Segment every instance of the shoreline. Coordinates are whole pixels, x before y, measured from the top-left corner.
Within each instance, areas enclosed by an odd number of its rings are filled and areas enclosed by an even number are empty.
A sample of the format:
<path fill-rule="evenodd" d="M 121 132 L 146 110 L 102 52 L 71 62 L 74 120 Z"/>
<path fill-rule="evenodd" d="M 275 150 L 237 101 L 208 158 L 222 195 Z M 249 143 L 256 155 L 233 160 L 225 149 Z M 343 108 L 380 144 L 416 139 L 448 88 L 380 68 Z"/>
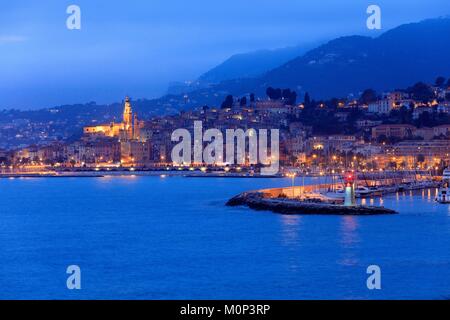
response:
<path fill-rule="evenodd" d="M 0 173 L 0 179 L 15 178 L 62 178 L 66 177 L 75 178 L 84 178 L 89 177 L 93 178 L 98 177 L 110 177 L 133 176 L 153 176 L 176 177 L 180 176 L 188 178 L 286 178 L 282 175 L 270 175 L 250 174 L 245 172 L 239 173 L 198 172 L 194 172 L 186 170 L 88 170 L 84 171 L 63 171 L 45 172 L 41 173 L 37 172 L 4 173 Z"/>

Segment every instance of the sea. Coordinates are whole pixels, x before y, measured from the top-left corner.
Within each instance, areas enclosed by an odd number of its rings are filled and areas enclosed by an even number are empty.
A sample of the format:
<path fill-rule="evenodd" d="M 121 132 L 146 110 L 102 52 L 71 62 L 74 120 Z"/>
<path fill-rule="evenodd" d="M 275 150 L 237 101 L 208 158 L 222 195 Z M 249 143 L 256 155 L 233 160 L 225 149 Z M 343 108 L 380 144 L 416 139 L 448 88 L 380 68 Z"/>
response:
<path fill-rule="evenodd" d="M 228 207 L 224 205 L 230 197 L 244 191 L 292 185 L 290 178 L 199 178 L 137 175 L 133 176 L 90 178 L 30 178 L 0 179 L 0 299 L 270 299 L 450 299 L 450 205 L 435 203 L 436 189 L 399 193 L 361 201 L 367 204 L 380 205 L 399 211 L 397 215 L 361 216 L 314 215 L 284 215 L 241 207 Z M 74 275 L 70 266 L 76 266 L 79 289 L 69 289 L 68 283 Z M 377 269 L 377 288 L 371 287 L 374 265 Z M 307 178 L 305 184 L 321 183 L 320 178 Z M 301 178 L 297 178 L 296 185 L 302 185 Z"/>

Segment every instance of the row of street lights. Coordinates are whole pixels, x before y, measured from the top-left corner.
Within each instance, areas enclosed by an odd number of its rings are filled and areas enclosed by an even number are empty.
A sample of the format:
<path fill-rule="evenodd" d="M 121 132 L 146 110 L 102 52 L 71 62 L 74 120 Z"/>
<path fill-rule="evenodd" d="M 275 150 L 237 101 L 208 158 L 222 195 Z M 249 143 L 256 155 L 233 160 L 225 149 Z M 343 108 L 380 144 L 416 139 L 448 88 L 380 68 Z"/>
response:
<path fill-rule="evenodd" d="M 292 173 L 288 173 L 285 175 L 293 180 L 291 180 L 292 184 L 292 198 L 295 198 L 295 179 L 297 175 L 295 172 L 290 172 Z M 302 185 L 301 194 L 301 198 L 303 198 L 303 194 L 305 186 L 305 176 L 303 173 L 302 178 Z"/>

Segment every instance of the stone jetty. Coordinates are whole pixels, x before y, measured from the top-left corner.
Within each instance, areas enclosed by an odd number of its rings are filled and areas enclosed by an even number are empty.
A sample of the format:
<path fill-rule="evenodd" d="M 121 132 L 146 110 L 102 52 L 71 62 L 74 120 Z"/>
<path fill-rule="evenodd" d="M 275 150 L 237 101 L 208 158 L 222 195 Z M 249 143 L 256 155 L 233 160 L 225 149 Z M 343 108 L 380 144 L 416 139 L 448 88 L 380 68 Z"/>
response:
<path fill-rule="evenodd" d="M 263 191 L 244 192 L 238 195 L 229 200 L 226 205 L 229 206 L 247 206 L 250 208 L 257 210 L 267 210 L 278 213 L 285 214 L 309 214 L 332 215 L 369 215 L 392 214 L 396 214 L 396 211 L 384 207 L 356 205 L 354 206 L 346 206 L 323 202 L 305 201 L 289 198 L 275 197 L 271 197 L 267 190 Z"/>

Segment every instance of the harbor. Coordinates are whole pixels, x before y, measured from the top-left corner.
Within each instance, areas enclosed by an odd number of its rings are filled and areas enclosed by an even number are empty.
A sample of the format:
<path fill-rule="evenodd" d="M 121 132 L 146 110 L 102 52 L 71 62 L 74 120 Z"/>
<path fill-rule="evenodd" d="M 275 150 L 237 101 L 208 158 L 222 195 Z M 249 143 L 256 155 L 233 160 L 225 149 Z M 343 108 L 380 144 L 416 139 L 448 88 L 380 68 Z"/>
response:
<path fill-rule="evenodd" d="M 391 214 L 396 214 L 396 211 L 387 208 L 375 206 L 364 206 L 360 205 L 344 206 L 333 201 L 330 202 L 321 200 L 320 201 L 306 200 L 300 201 L 293 199 L 278 197 L 271 197 L 270 193 L 274 190 L 267 190 L 270 192 L 251 192 L 243 193 L 231 199 L 227 202 L 227 206 L 238 206 L 245 205 L 252 209 L 259 210 L 267 210 L 283 214 L 309 214 L 332 215 L 368 215 Z"/>
<path fill-rule="evenodd" d="M 448 196 L 448 184 L 450 180 L 450 169 L 445 169 L 442 177 L 405 172 L 379 173 L 359 173 L 350 171 L 341 175 L 325 176 L 325 180 L 331 179 L 332 183 L 327 183 L 308 185 L 295 186 L 296 173 L 287 173 L 287 177 L 292 179 L 292 187 L 276 188 L 244 192 L 235 196 L 227 202 L 227 206 L 245 206 L 257 210 L 266 210 L 284 214 L 320 214 L 343 215 L 361 215 L 394 214 L 398 212 L 382 206 L 369 206 L 357 203 L 356 198 L 372 198 L 407 191 L 431 189 L 439 189 L 435 201 L 441 203 L 450 203 Z M 301 180 L 304 181 L 304 175 Z"/>

